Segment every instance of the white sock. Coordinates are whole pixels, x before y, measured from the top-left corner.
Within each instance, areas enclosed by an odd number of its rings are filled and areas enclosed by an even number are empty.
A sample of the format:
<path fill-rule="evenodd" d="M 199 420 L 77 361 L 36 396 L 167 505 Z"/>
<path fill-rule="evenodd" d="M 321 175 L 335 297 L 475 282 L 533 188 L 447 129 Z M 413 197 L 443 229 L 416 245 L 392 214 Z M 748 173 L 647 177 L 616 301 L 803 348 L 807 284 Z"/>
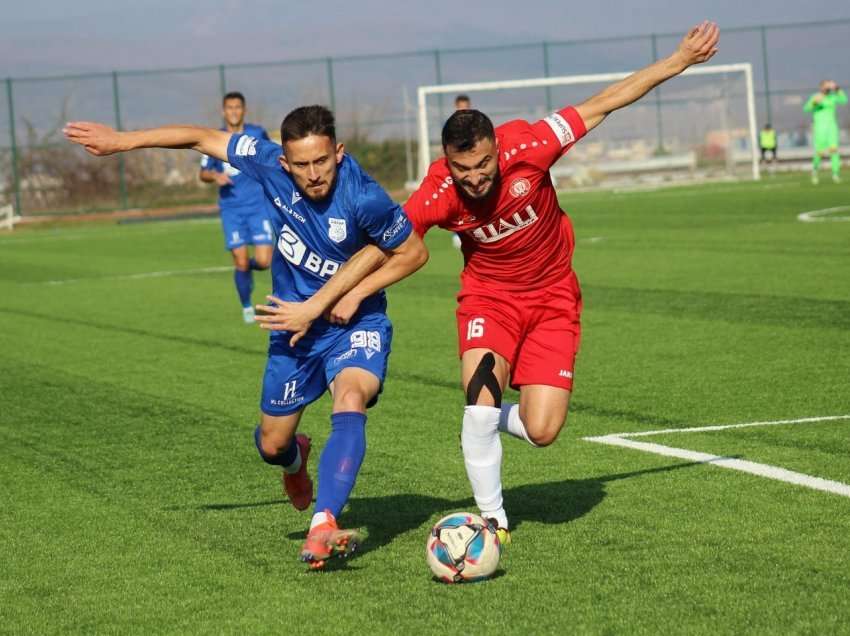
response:
<path fill-rule="evenodd" d="M 314 514 L 311 520 L 310 528 L 311 530 L 315 527 L 321 524 L 329 521 L 327 513 L 323 512 L 319 512 Z"/>
<path fill-rule="evenodd" d="M 292 443 L 296 443 L 296 457 L 292 464 L 282 467 L 284 472 L 288 474 L 293 474 L 297 473 L 300 469 L 302 462 L 302 458 L 300 448 L 297 443 L 297 442 L 294 438 Z"/>
<path fill-rule="evenodd" d="M 529 436 L 524 424 L 520 418 L 519 411 L 519 405 L 514 403 L 504 402 L 502 405 L 499 418 L 498 430 L 525 441 L 536 447 L 539 446 L 533 442 Z"/>
<path fill-rule="evenodd" d="M 485 518 L 495 518 L 499 526 L 508 528 L 507 517 L 503 507 L 501 480 L 500 474 L 501 469 L 502 450 L 498 427 L 500 409 L 494 407 L 473 405 L 465 406 L 461 438 L 466 469 L 476 503 Z"/>

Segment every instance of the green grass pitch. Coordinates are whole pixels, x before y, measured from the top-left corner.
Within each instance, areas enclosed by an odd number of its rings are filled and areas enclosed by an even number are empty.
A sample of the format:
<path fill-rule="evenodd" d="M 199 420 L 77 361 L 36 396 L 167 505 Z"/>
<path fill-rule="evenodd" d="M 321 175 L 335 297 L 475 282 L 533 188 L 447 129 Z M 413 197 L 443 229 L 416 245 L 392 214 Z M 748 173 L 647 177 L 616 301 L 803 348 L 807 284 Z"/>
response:
<path fill-rule="evenodd" d="M 577 228 L 575 265 L 584 289 L 583 338 L 569 423 L 554 446 L 539 450 L 506 438 L 503 483 L 515 534 L 496 578 L 480 585 L 446 586 L 431 580 L 423 550 L 429 525 L 448 512 L 474 508 L 457 442 L 462 408 L 454 324 L 454 301 L 461 261 L 444 232 L 429 233 L 432 260 L 424 270 L 389 292 L 395 335 L 386 390 L 369 418 L 367 458 L 343 523 L 369 532 L 361 554 L 322 573 L 309 573 L 296 558 L 309 518 L 283 502 L 276 471 L 259 461 L 252 440 L 266 345 L 262 331 L 243 325 L 229 271 L 191 271 L 229 265 L 215 222 L 183 222 L 24 231 L 0 237 L 0 633 L 83 633 L 401 633 L 434 634 L 473 630 L 491 634 L 850 633 L 850 498 L 735 471 L 586 441 L 582 438 L 622 432 L 850 414 L 850 222 L 800 223 L 798 212 L 850 205 L 850 185 L 809 186 L 803 176 L 782 176 L 754 183 L 728 183 L 647 191 L 564 194 L 563 201 Z M 760 462 L 850 484 L 850 420 L 818 423 L 659 436 L 653 442 Z M 329 431 L 327 398 L 312 406 L 301 425 L 320 449 Z"/>

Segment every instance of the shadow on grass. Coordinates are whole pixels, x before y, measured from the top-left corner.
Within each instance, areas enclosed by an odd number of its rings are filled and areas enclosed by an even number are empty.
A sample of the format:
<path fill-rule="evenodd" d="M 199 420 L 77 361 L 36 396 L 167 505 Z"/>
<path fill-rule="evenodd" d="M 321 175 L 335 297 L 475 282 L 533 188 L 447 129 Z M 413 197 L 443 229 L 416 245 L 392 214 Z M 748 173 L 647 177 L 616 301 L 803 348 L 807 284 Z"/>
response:
<path fill-rule="evenodd" d="M 504 490 L 505 507 L 509 512 L 513 530 L 517 529 L 525 522 L 535 522 L 547 524 L 564 524 L 581 518 L 602 502 L 606 495 L 606 484 L 617 481 L 677 470 L 702 465 L 698 462 L 689 462 L 636 471 L 607 475 L 581 480 L 570 480 L 518 486 Z M 460 510 L 476 510 L 472 497 L 454 499 L 415 494 L 396 494 L 379 497 L 356 497 L 351 500 L 348 508 L 341 517 L 341 526 L 366 528 L 367 537 L 354 556 L 377 550 L 391 543 L 396 537 L 421 527 L 434 517 Z M 276 505 L 290 505 L 283 500 L 265 500 L 254 502 L 221 503 L 199 506 L 194 509 L 209 511 L 228 511 Z M 348 560 L 330 561 L 327 570 L 349 569 Z M 304 537 L 304 529 L 300 527 L 287 535 L 288 539 L 297 541 Z"/>
<path fill-rule="evenodd" d="M 530 484 L 505 489 L 503 493 L 505 508 L 509 514 L 513 531 L 527 521 L 552 524 L 568 523 L 584 516 L 602 501 L 606 495 L 605 488 L 607 483 L 701 465 L 697 462 L 688 462 L 637 471 L 607 475 L 589 479 Z M 342 521 L 349 526 L 367 528 L 369 535 L 358 553 L 362 554 L 386 546 L 397 536 L 420 527 L 436 515 L 440 516 L 459 510 L 477 510 L 471 497 L 452 499 L 407 494 L 370 498 L 356 498 L 351 501 Z"/>

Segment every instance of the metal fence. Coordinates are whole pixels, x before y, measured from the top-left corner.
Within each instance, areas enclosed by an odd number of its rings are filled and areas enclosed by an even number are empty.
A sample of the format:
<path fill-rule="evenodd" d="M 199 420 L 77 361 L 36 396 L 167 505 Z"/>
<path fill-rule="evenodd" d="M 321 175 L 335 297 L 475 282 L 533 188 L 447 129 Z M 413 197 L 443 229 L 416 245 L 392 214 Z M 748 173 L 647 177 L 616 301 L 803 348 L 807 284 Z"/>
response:
<path fill-rule="evenodd" d="M 415 113 L 409 105 L 419 85 L 624 71 L 639 68 L 674 50 L 681 32 L 622 37 L 396 53 L 187 68 L 118 71 L 67 76 L 6 78 L 0 103 L 0 205 L 11 203 L 19 215 L 153 207 L 214 201 L 215 192 L 197 181 L 197 157 L 189 152 L 146 151 L 105 159 L 94 159 L 61 140 L 61 124 L 72 119 L 99 120 L 127 130 L 171 122 L 219 125 L 221 94 L 240 89 L 248 99 L 249 119 L 275 131 L 283 114 L 302 103 L 326 103 L 335 110 L 342 140 L 391 144 L 410 149 L 415 133 Z M 850 85 L 850 18 L 837 21 L 725 28 L 716 63 L 751 62 L 754 67 L 760 125 L 769 122 L 779 130 L 782 145 L 806 145 L 809 120 L 801 106 L 822 78 L 831 78 L 846 86 Z M 559 107 L 551 90 L 528 97 L 542 102 L 541 107 Z M 663 87 L 650 98 L 661 114 L 665 101 Z M 658 116 L 655 133 L 661 147 L 665 134 L 663 117 Z M 843 125 L 850 129 L 850 116 L 844 108 Z M 374 153 L 379 162 L 392 155 Z M 451 107 L 449 97 L 443 106 L 447 115 Z"/>

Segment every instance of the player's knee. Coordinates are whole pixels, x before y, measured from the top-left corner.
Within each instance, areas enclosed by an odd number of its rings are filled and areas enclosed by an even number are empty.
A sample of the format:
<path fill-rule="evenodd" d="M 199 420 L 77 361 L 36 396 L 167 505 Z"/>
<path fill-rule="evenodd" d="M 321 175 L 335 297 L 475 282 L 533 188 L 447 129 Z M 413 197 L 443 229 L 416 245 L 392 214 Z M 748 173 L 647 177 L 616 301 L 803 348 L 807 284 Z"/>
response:
<path fill-rule="evenodd" d="M 271 254 L 257 253 L 254 257 L 254 261 L 256 265 L 256 269 L 263 270 L 268 269 L 271 264 Z"/>
<path fill-rule="evenodd" d="M 333 408 L 334 413 L 347 412 L 356 412 L 365 413 L 366 409 L 366 405 L 369 399 L 365 391 L 360 386 L 347 386 L 343 385 L 336 388 L 334 393 Z"/>
<path fill-rule="evenodd" d="M 466 386 L 467 405 L 493 406 L 500 407 L 502 400 L 502 388 L 494 372 L 496 361 L 493 353 L 487 352 L 482 358 Z"/>
<path fill-rule="evenodd" d="M 561 430 L 566 422 L 566 418 L 555 414 L 542 412 L 542 413 L 532 414 L 526 422 L 525 420 L 526 431 L 531 442 L 535 445 L 541 447 L 548 446 L 555 442 L 558 437 Z"/>
<path fill-rule="evenodd" d="M 262 460 L 269 462 L 269 458 L 273 458 L 277 456 L 288 448 L 292 440 L 293 435 L 287 431 L 280 431 L 273 429 L 263 429 L 261 426 L 255 434 L 255 441 Z"/>
<path fill-rule="evenodd" d="M 551 445 L 558 437 L 559 430 L 543 429 L 545 430 L 528 431 L 529 438 L 534 445 L 538 447 L 543 447 Z"/>

